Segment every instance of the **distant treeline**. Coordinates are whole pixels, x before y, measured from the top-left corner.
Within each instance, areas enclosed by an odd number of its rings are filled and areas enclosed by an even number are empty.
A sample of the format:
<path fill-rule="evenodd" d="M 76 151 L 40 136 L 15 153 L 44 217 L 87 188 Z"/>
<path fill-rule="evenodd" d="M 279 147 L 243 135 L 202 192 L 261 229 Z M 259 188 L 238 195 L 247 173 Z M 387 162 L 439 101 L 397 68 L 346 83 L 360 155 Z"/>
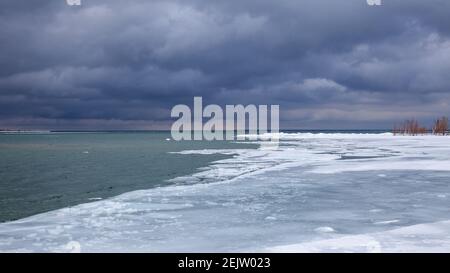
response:
<path fill-rule="evenodd" d="M 443 117 L 436 120 L 431 130 L 427 128 L 420 125 L 416 119 L 407 120 L 400 124 L 394 126 L 393 133 L 395 135 L 422 135 L 430 133 L 436 135 L 448 135 L 448 117 Z"/>

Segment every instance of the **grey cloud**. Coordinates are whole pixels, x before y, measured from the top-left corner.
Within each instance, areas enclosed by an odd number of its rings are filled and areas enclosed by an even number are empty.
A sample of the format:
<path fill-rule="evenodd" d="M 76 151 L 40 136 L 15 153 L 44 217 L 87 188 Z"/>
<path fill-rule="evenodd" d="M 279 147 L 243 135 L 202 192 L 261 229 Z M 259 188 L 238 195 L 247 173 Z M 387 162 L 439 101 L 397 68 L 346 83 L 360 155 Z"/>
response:
<path fill-rule="evenodd" d="M 169 110 L 177 103 L 191 103 L 194 95 L 202 95 L 207 103 L 281 104 L 283 127 L 313 127 L 317 124 L 327 124 L 343 128 L 361 126 L 388 127 L 398 119 L 416 113 L 416 117 L 428 120 L 434 115 L 448 114 L 450 58 L 450 5 L 449 1 L 391 0 L 378 8 L 368 7 L 364 0 L 337 1 L 333 0 L 289 0 L 205 1 L 201 0 L 157 1 L 84 0 L 82 7 L 69 7 L 62 1 L 9 1 L 0 3 L 0 51 L 0 126 L 49 127 L 56 126 L 80 128 L 98 126 L 125 128 L 170 127 Z"/>

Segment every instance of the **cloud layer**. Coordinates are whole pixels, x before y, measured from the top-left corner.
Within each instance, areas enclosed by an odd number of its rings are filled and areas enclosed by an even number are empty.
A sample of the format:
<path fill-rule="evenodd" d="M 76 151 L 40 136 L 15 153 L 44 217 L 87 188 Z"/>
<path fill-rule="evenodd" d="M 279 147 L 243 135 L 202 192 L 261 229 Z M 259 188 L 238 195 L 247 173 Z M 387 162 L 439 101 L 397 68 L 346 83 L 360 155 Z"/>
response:
<path fill-rule="evenodd" d="M 204 103 L 227 104 L 281 104 L 281 126 L 285 128 L 388 128 L 395 122 L 412 116 L 428 122 L 436 116 L 450 114 L 450 1 L 396 0 L 384 1 L 382 7 L 369 7 L 364 0 L 287 0 L 273 1 L 257 0 L 235 1 L 222 0 L 210 1 L 84 0 L 81 7 L 66 6 L 65 1 L 45 1 L 5 0 L 0 3 L 0 127 L 64 129 L 159 129 L 170 128 L 170 108 L 177 103 L 192 104 L 194 94 L 204 96 Z"/>

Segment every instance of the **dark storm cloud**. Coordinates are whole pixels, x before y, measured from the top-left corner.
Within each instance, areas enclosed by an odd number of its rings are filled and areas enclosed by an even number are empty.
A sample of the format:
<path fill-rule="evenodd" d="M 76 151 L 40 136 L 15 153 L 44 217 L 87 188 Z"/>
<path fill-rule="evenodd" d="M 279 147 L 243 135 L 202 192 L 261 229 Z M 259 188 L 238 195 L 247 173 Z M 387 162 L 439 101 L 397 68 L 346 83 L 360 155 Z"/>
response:
<path fill-rule="evenodd" d="M 82 0 L 82 7 L 68 7 L 64 0 L 34 1 L 11 1 L 0 2 L 0 127 L 55 128 L 168 128 L 170 108 L 177 103 L 192 103 L 193 95 L 202 95 L 206 103 L 281 104 L 282 127 L 388 127 L 399 119 L 413 117 L 428 120 L 437 115 L 448 114 L 450 98 L 450 1 L 390 0 L 380 7 L 369 7 L 364 0 L 290 0 L 202 1 L 198 0 L 158 1 Z"/>

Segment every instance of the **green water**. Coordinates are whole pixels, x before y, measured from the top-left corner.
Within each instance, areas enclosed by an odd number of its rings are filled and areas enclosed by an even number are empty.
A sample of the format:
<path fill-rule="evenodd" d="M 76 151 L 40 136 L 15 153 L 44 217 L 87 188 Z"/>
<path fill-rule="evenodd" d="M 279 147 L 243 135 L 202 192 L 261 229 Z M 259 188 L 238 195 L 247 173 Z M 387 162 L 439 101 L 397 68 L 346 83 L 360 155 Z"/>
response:
<path fill-rule="evenodd" d="M 168 179 L 193 173 L 200 167 L 206 166 L 213 161 L 227 157 L 223 155 L 184 155 L 168 153 L 186 150 L 214 148 L 247 148 L 255 146 L 248 144 L 241 144 L 223 141 L 184 141 L 178 142 L 165 140 L 170 137 L 170 132 L 121 132 L 119 133 L 57 133 L 35 134 L 0 134 L 0 222 L 13 220 L 55 209 L 92 201 L 98 198 L 106 198 L 130 191 L 169 185 Z"/>

